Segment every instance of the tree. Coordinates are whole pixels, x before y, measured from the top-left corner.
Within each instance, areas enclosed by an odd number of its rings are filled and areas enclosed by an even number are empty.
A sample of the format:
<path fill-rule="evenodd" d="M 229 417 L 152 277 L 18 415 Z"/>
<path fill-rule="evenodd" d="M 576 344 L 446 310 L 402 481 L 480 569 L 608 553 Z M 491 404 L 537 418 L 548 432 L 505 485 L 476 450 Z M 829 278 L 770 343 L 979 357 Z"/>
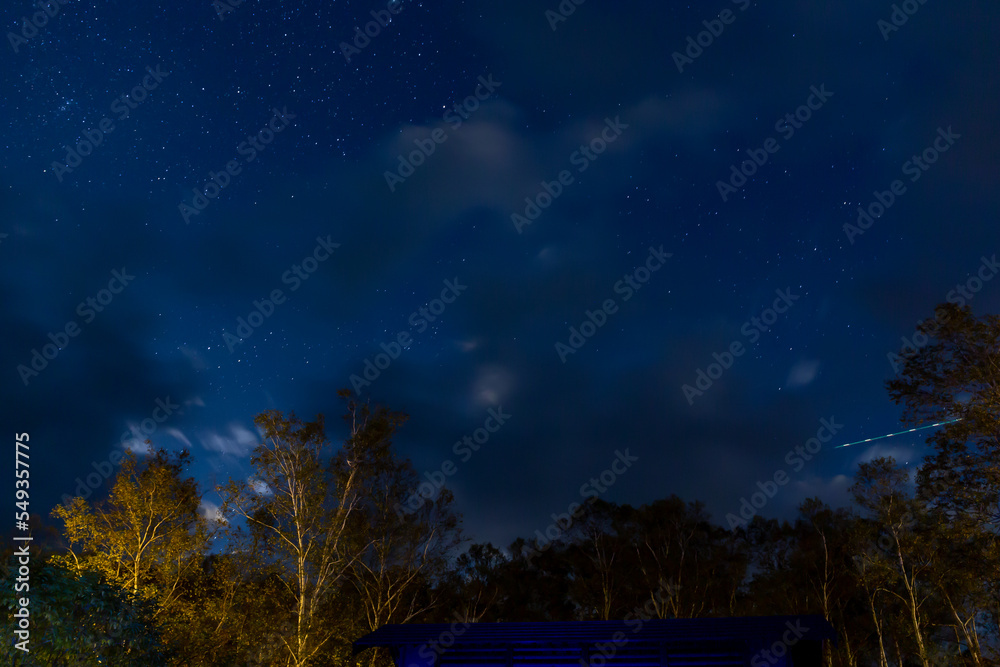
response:
<path fill-rule="evenodd" d="M 351 561 L 350 582 L 359 597 L 365 620 L 364 631 L 370 632 L 387 623 L 407 623 L 425 614 L 436 605 L 438 595 L 432 586 L 445 575 L 451 553 L 460 542 L 459 519 L 452 508 L 453 498 L 451 492 L 443 488 L 434 499 L 422 497 L 418 508 L 408 501 L 417 496 L 421 480 L 409 460 L 400 460 L 392 451 L 392 437 L 408 416 L 380 406 L 374 408 L 351 399 L 349 390 L 339 394 L 347 403 L 346 420 L 351 435 L 347 445 L 352 452 L 365 454 L 357 462 L 361 475 L 361 496 L 351 519 L 351 533 L 358 557 Z M 374 661 L 379 652 L 375 651 L 368 655 Z M 346 477 L 342 466 L 340 478 Z"/>
<path fill-rule="evenodd" d="M 263 564 L 252 549 L 232 548 L 240 542 L 232 540 L 225 552 L 212 554 L 206 557 L 197 571 L 188 576 L 181 587 L 181 594 L 171 610 L 172 622 L 163 636 L 166 641 L 176 647 L 179 655 L 176 664 L 186 667 L 207 667 L 213 665 L 286 665 L 288 655 L 281 640 L 292 635 L 292 626 L 288 621 L 281 622 L 289 605 L 287 593 L 282 587 L 274 567 Z"/>
<path fill-rule="evenodd" d="M 639 571 L 629 575 L 634 578 L 641 572 L 647 595 L 651 596 L 657 591 L 666 591 L 667 595 L 662 600 L 663 608 L 659 613 L 665 618 L 691 618 L 732 614 L 733 601 L 744 578 L 746 565 L 743 559 L 735 557 L 725 531 L 711 523 L 700 501 L 687 503 L 675 495 L 645 505 L 635 510 L 631 520 L 635 532 L 632 538 Z"/>
<path fill-rule="evenodd" d="M 111 581 L 137 595 L 156 600 L 162 609 L 168 609 L 176 599 L 181 580 L 200 564 L 208 545 L 207 523 L 199 512 L 200 496 L 197 484 L 192 478 L 182 478 L 183 471 L 191 464 L 190 454 L 185 450 L 173 455 L 162 448 L 141 464 L 132 452 L 126 453 L 108 498 L 92 505 L 79 496 L 54 508 L 52 514 L 64 522 L 69 554 L 57 557 L 58 562 L 78 573 L 88 570 L 101 572 Z"/>
<path fill-rule="evenodd" d="M 863 630 L 857 620 L 865 618 L 865 609 L 857 582 L 852 549 L 852 534 L 857 518 L 851 511 L 844 509 L 833 510 L 815 497 L 803 502 L 800 507 L 801 518 L 794 523 L 798 539 L 790 564 L 807 595 L 799 610 L 817 611 L 838 628 L 840 642 L 835 650 L 828 643 L 825 647 L 825 664 L 829 667 L 839 652 L 846 664 L 855 664 L 854 649 Z"/>
<path fill-rule="evenodd" d="M 853 559 L 856 570 L 856 579 L 864 594 L 864 600 L 871 618 L 877 646 L 870 645 L 867 654 L 876 656 L 878 667 L 888 667 L 887 642 L 885 628 L 886 608 L 883 602 L 888 594 L 889 587 L 893 577 L 893 571 L 885 555 L 876 545 L 880 531 L 874 521 L 858 519 L 852 531 L 851 549 L 854 553 Z"/>
<path fill-rule="evenodd" d="M 154 618 L 156 607 L 152 601 L 131 594 L 115 584 L 109 583 L 99 572 L 87 571 L 78 574 L 56 563 L 43 561 L 33 564 L 30 579 L 30 641 L 28 654 L 15 648 L 11 639 L 0 643 L 0 659 L 4 664 L 29 666 L 78 665 L 108 665 L 113 667 L 166 664 L 170 657 Z M 15 637 L 15 595 L 9 595 L 5 605 L 4 637 Z M 14 591 L 16 571 L 5 562 L 0 580 L 5 591 Z"/>
<path fill-rule="evenodd" d="M 934 448 L 917 475 L 917 495 L 925 505 L 931 534 L 942 562 L 935 581 L 956 634 L 956 642 L 969 652 L 973 665 L 986 661 L 976 627 L 985 625 L 995 631 L 1000 625 L 1000 471 L 1000 316 L 974 317 L 969 308 L 944 303 L 935 309 L 935 316 L 919 324 L 914 340 L 916 349 L 909 350 L 897 366 L 899 375 L 886 384 L 891 397 L 904 407 L 904 420 L 912 425 L 953 421 L 933 431 L 926 441 Z"/>
<path fill-rule="evenodd" d="M 615 505 L 597 499 L 594 503 L 585 505 L 582 516 L 571 527 L 570 534 L 576 538 L 574 546 L 567 552 L 567 556 L 575 561 L 574 566 L 575 574 L 572 584 L 571 591 L 583 617 L 609 621 L 617 612 L 627 579 L 624 575 L 622 561 L 631 555 L 626 535 L 621 534 L 627 528 L 621 510 Z"/>
<path fill-rule="evenodd" d="M 745 527 L 738 526 L 733 529 L 741 539 L 749 561 L 749 567 L 755 574 L 748 583 L 748 596 L 744 613 L 755 615 L 784 614 L 799 607 L 798 586 L 790 575 L 796 547 L 795 530 L 786 522 L 779 522 L 775 519 L 767 519 L 758 514 L 754 516 Z"/>
<path fill-rule="evenodd" d="M 899 601 L 904 609 L 916 647 L 919 660 L 924 667 L 929 667 L 930 648 L 927 641 L 928 625 L 925 605 L 931 597 L 931 589 L 928 583 L 936 564 L 932 547 L 916 528 L 922 514 L 920 502 L 911 498 L 908 492 L 908 473 L 889 458 L 877 458 L 869 462 L 860 464 L 855 483 L 850 489 L 855 501 L 884 532 L 885 546 L 896 583 L 884 589 Z"/>
<path fill-rule="evenodd" d="M 433 519 L 425 513 L 399 517 L 394 509 L 414 476 L 410 467 L 392 455 L 391 437 L 407 415 L 348 401 L 346 417 L 349 432 L 341 449 L 330 454 L 323 415 L 308 423 L 273 410 L 260 414 L 254 421 L 264 434 L 264 442 L 254 449 L 251 460 L 255 473 L 249 482 L 231 482 L 222 489 L 224 515 L 245 520 L 252 535 L 271 558 L 292 607 L 295 631 L 283 642 L 292 665 L 299 667 L 321 660 L 333 661 L 332 653 L 345 651 L 353 626 L 348 615 L 334 610 L 359 605 L 370 626 L 394 618 L 409 619 L 422 610 L 419 591 L 427 574 L 440 564 L 458 520 L 445 514 Z M 430 505 L 444 512 L 445 499 Z M 349 587 L 362 599 L 345 597 Z M 351 393 L 345 389 L 337 394 L 347 400 Z"/>
<path fill-rule="evenodd" d="M 513 557 L 501 570 L 504 584 L 501 588 L 505 594 L 496 611 L 498 621 L 505 622 L 538 621 L 565 621 L 576 620 L 577 606 L 573 602 L 570 590 L 570 582 L 574 576 L 572 564 L 566 556 L 570 547 L 564 535 L 548 543 L 540 552 L 536 541 L 518 538 L 508 547 Z"/>
<path fill-rule="evenodd" d="M 936 429 L 927 440 L 937 451 L 919 473 L 918 494 L 949 514 L 951 518 L 973 520 L 984 526 L 1000 529 L 1000 317 L 992 316 L 976 319 L 968 308 L 944 303 L 936 308 L 935 317 L 920 323 L 916 333 L 929 342 L 903 357 L 898 377 L 886 383 L 890 396 L 904 407 L 903 420 L 914 425 L 959 420 Z"/>
<path fill-rule="evenodd" d="M 292 413 L 286 418 L 280 411 L 270 410 L 257 416 L 253 422 L 263 431 L 264 441 L 254 449 L 251 459 L 255 472 L 251 482 L 231 482 L 220 490 L 224 498 L 222 512 L 227 518 L 238 517 L 245 520 L 252 533 L 265 545 L 279 567 L 281 583 L 292 601 L 295 632 L 283 642 L 293 665 L 303 667 L 316 657 L 335 638 L 331 629 L 318 612 L 323 600 L 344 578 L 354 556 L 348 552 L 347 528 L 349 515 L 357 506 L 360 493 L 356 461 L 344 460 L 347 471 L 346 479 L 340 479 L 335 465 L 324 458 L 327 445 L 322 414 L 313 422 L 303 423 Z"/>
<path fill-rule="evenodd" d="M 502 607 L 505 596 L 509 589 L 505 576 L 509 573 L 510 559 L 504 552 L 488 543 L 474 543 L 456 558 L 454 563 L 438 586 L 438 590 L 444 595 L 441 606 L 454 614 L 454 618 L 447 618 L 442 614 L 439 620 L 461 620 L 465 622 L 495 622 L 499 620 L 498 610 Z"/>

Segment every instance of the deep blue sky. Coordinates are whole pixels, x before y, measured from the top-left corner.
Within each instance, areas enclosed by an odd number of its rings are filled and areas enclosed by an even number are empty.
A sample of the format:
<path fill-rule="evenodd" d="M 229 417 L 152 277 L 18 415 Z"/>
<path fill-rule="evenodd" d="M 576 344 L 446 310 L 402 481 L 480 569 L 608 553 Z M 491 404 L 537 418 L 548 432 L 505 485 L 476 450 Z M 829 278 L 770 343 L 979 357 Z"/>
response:
<path fill-rule="evenodd" d="M 998 7 L 968 1 L 911 3 L 917 10 L 898 30 L 888 31 L 892 2 L 703 3 L 585 2 L 563 21 L 552 19 L 559 2 L 431 3 L 402 0 L 392 21 L 347 61 L 340 48 L 387 3 L 248 0 L 221 18 L 211 2 L 95 3 L 73 0 L 23 44 L 4 38 L 0 107 L 0 284 L 3 429 L 31 435 L 33 509 L 43 513 L 121 445 L 121 434 L 152 416 L 158 399 L 181 405 L 151 435 L 155 446 L 192 449 L 203 486 L 248 475 L 254 415 L 267 408 L 327 414 L 332 439 L 342 438 L 337 392 L 404 331 L 411 343 L 361 394 L 412 415 L 396 444 L 421 472 L 456 463 L 448 480 L 472 537 L 503 542 L 545 526 L 625 449 L 638 459 L 601 497 L 639 504 L 672 494 L 703 500 L 718 522 L 780 469 L 790 478 L 762 513 L 785 518 L 809 494 L 841 505 L 857 462 L 884 453 L 915 464 L 926 447 L 918 436 L 820 453 L 800 466 L 784 458 L 831 418 L 843 425 L 835 439 L 843 443 L 899 429 L 899 413 L 882 386 L 893 372 L 886 355 L 998 249 Z M 906 191 L 852 244 L 843 228 L 898 178 Z M 286 300 L 231 353 L 224 336 L 277 288 Z M 737 341 L 745 351 L 703 394 L 688 401 L 682 388 Z M 184 217 L 178 207 L 232 160 L 236 174 L 200 214 Z M 562 361 L 556 347 L 610 298 L 614 311 L 585 345 Z M 18 368 L 71 322 L 80 330 L 26 385 Z M 492 407 L 512 416 L 477 452 L 459 457 L 452 445 L 484 424 Z M 71 173 L 52 168 L 106 116 L 114 127 Z M 390 188 L 385 176 L 418 141 L 436 148 L 412 176 Z M 718 185 L 750 152 L 768 161 L 724 202 Z M 511 220 L 564 171 L 562 193 L 529 225 Z M 767 330 L 751 336 L 743 325 L 773 305 L 778 289 L 798 298 Z M 622 281 L 661 247 L 671 255 L 627 301 Z M 903 164 L 934 144 L 940 130 L 959 135 L 925 172 Z M 136 277 L 99 312 L 85 307 L 123 268 Z M 294 268 L 317 249 L 317 237 L 339 245 L 299 286 Z M 975 313 L 1000 312 L 1000 281 L 987 281 L 971 301 Z M 432 323 L 418 312 L 454 281 L 465 287 Z M 707 26 L 721 32 L 678 72 L 677 57 Z M 27 1 L 4 6 L 4 31 L 19 31 L 34 7 Z M 486 100 L 464 120 L 449 110 L 478 90 Z M 260 151 L 243 142 L 270 124 L 281 129 Z M 614 140 L 593 160 L 579 149 L 603 133 Z M 811 102 L 807 122 L 785 126 L 784 116 Z"/>

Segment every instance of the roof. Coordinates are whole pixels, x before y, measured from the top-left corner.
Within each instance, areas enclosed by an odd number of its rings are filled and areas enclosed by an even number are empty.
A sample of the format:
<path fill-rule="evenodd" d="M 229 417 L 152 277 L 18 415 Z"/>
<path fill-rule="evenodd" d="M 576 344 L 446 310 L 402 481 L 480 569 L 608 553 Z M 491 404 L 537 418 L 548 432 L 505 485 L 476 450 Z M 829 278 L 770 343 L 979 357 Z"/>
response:
<path fill-rule="evenodd" d="M 836 638 L 836 630 L 821 616 L 813 615 L 773 616 L 653 620 L 509 623 L 470 623 L 385 625 L 353 642 L 354 655 L 370 647 L 436 646 L 443 644 L 454 650 L 476 647 L 537 646 L 577 646 L 614 641 L 625 637 L 630 645 L 644 644 L 671 645 L 702 643 L 730 643 L 753 644 L 780 638 L 792 628 L 798 628 L 798 640 L 816 641 Z"/>

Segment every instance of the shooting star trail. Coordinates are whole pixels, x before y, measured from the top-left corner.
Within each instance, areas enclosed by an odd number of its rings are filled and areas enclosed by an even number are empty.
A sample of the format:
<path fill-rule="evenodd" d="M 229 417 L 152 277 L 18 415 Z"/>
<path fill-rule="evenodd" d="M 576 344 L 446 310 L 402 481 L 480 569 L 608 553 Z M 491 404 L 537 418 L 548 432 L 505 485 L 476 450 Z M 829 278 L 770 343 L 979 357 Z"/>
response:
<path fill-rule="evenodd" d="M 914 432 L 958 422 L 962 420 L 962 418 L 952 420 L 914 428 L 907 430 L 867 439 L 845 444 L 839 445 L 833 448 L 839 448 L 883 439 Z"/>

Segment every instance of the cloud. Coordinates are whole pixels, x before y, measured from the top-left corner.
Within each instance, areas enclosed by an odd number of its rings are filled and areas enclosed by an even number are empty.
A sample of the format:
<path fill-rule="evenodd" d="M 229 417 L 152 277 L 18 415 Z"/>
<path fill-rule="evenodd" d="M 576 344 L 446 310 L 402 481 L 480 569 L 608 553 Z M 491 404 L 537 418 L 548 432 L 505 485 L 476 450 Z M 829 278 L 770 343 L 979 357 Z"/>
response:
<path fill-rule="evenodd" d="M 510 395 L 515 383 L 513 374 L 505 368 L 493 365 L 480 367 L 473 383 L 472 394 L 478 404 L 483 406 L 500 404 Z"/>
<path fill-rule="evenodd" d="M 192 368 L 197 371 L 204 370 L 208 366 L 198 351 L 186 346 L 180 347 L 180 351 L 185 358 L 190 364 Z M 201 403 L 199 404 L 203 406 L 205 404 Z"/>
<path fill-rule="evenodd" d="M 795 364 L 790 371 L 786 383 L 786 388 L 795 388 L 807 386 L 813 382 L 818 375 L 821 364 L 818 360 L 803 360 Z"/>
<path fill-rule="evenodd" d="M 153 449 L 151 445 L 146 443 L 144 438 L 133 438 L 123 443 L 126 448 L 134 453 L 145 456 L 150 454 Z M 133 424 L 130 424 L 130 428 L 132 428 L 134 433 L 137 430 Z"/>
<path fill-rule="evenodd" d="M 895 459 L 901 465 L 918 458 L 911 447 L 901 445 L 881 443 L 872 446 L 857 455 L 854 464 L 856 466 L 861 463 L 866 463 L 880 457 L 891 458 Z"/>
<path fill-rule="evenodd" d="M 168 434 L 185 444 L 188 450 L 192 450 L 193 446 L 191 442 L 179 429 L 175 428 L 169 428 L 164 431 Z"/>
<path fill-rule="evenodd" d="M 273 493 L 269 486 L 264 482 L 260 480 L 251 477 L 247 479 L 247 482 L 253 491 L 260 495 L 268 496 L 273 495 Z"/>
<path fill-rule="evenodd" d="M 225 523 L 224 515 L 222 515 L 220 506 L 207 500 L 202 500 L 202 501 L 198 509 L 205 518 L 212 522 Z"/>
<path fill-rule="evenodd" d="M 255 432 L 237 423 L 231 423 L 228 428 L 228 432 L 218 433 L 209 433 L 199 436 L 199 441 L 206 450 L 239 457 L 247 456 L 253 448 L 259 443 L 259 439 Z"/>
<path fill-rule="evenodd" d="M 818 475 L 813 475 L 794 481 L 791 487 L 791 494 L 790 498 L 797 506 L 807 498 L 818 497 L 833 507 L 850 505 L 849 487 L 853 484 L 853 478 L 843 474 L 838 474 L 828 478 Z"/>

